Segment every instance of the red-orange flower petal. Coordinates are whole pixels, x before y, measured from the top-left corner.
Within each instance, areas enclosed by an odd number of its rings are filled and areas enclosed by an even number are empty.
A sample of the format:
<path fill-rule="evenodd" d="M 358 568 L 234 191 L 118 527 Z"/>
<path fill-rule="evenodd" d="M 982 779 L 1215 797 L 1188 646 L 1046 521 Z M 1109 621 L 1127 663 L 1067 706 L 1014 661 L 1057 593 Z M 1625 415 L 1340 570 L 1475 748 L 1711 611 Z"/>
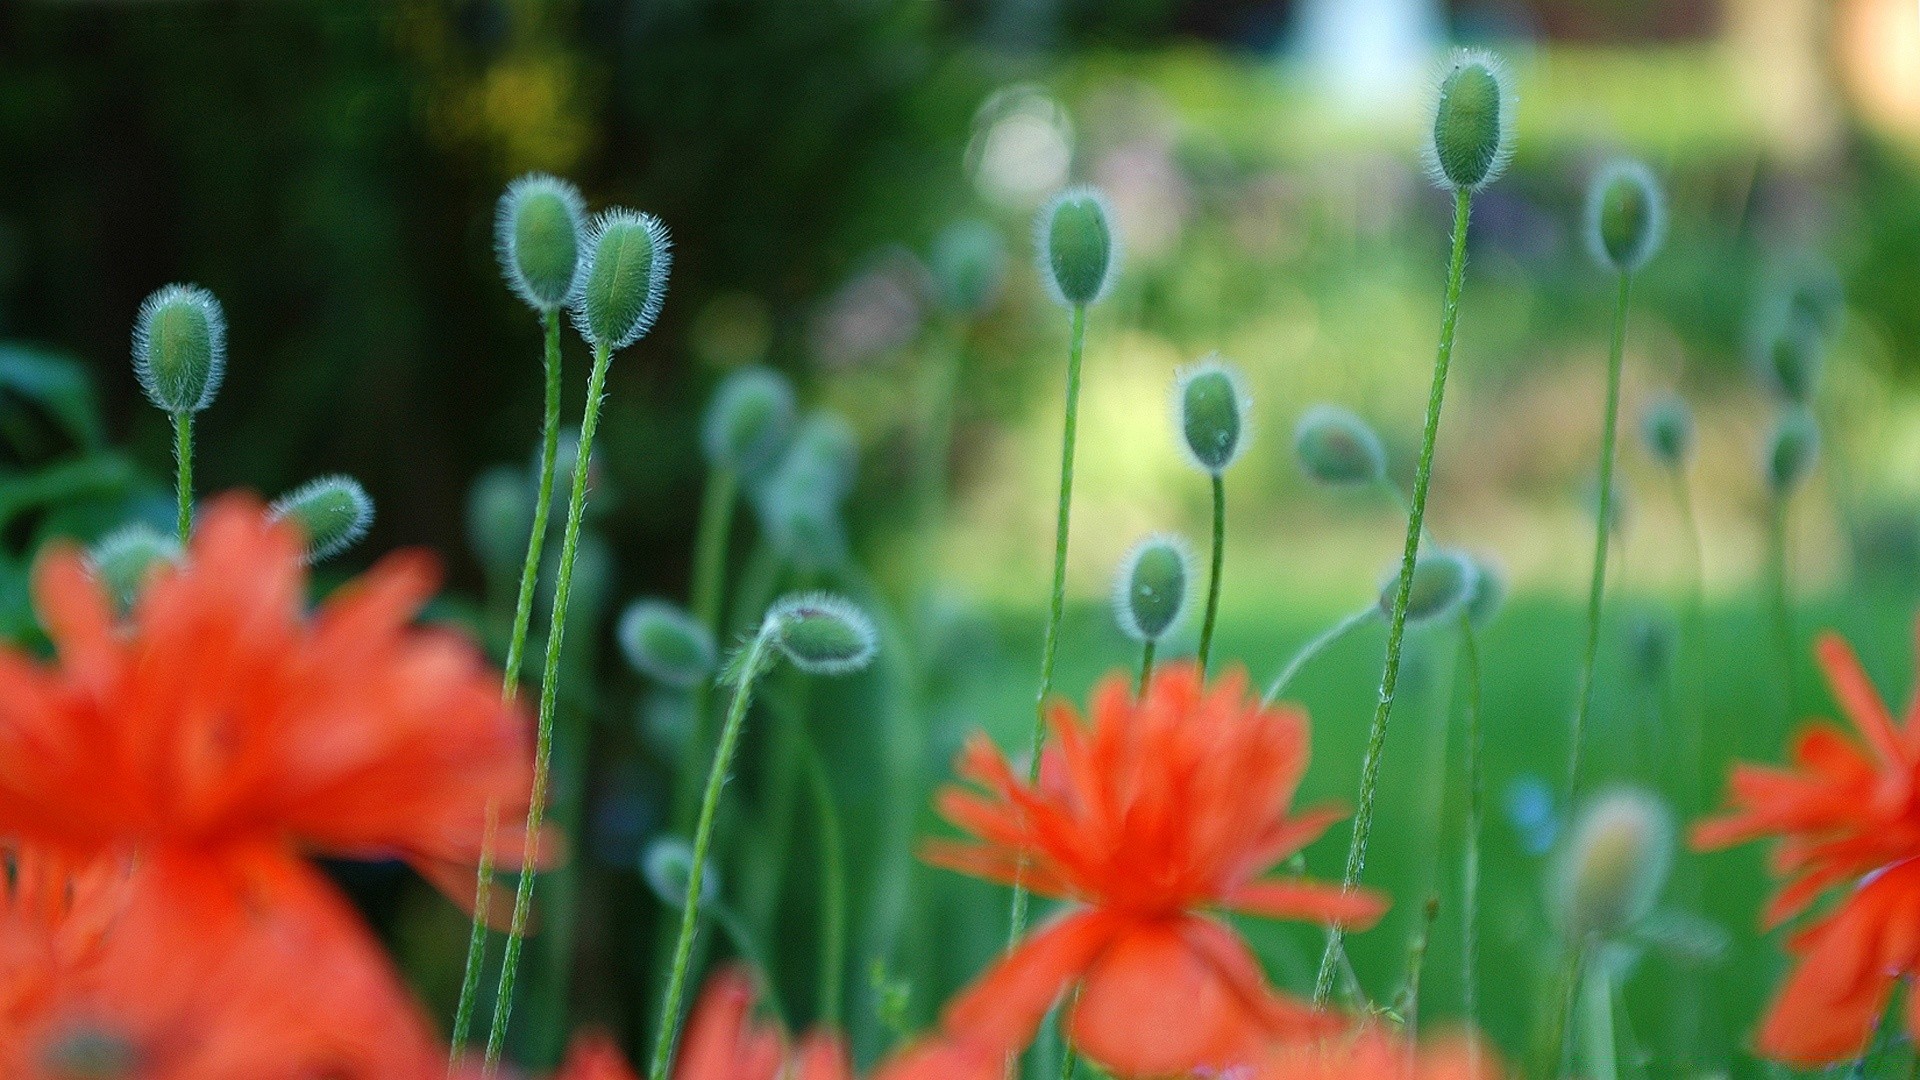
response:
<path fill-rule="evenodd" d="M 1252 1080 L 1497 1080 L 1507 1074 L 1497 1055 L 1474 1036 L 1459 1035 L 1447 1036 L 1420 1047 L 1371 1023 L 1350 1032 L 1323 1039 L 1297 1042 L 1276 1047 L 1262 1059 L 1252 1074 Z"/>

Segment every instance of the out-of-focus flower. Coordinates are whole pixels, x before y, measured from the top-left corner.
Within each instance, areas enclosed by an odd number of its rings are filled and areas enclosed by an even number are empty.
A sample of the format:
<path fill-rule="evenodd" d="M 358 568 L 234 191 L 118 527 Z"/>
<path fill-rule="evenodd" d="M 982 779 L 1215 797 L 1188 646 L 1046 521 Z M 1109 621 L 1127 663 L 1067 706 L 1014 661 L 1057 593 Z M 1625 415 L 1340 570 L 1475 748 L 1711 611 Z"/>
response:
<path fill-rule="evenodd" d="M 710 977 L 697 1002 L 683 1034 L 672 1080 L 851 1080 L 851 1066 L 844 1043 L 837 1034 L 826 1031 L 810 1032 L 794 1047 L 789 1046 L 787 1037 L 777 1024 L 756 1020 L 752 1014 L 758 996 L 752 974 L 743 967 L 729 966 Z M 613 1080 L 614 1074 L 566 1074 L 556 1080 Z"/>
<path fill-rule="evenodd" d="M 1496 1080 L 1506 1074 L 1495 1053 L 1468 1036 L 1447 1037 L 1421 1048 L 1372 1024 L 1327 1039 L 1284 1046 L 1271 1052 L 1252 1074 L 1253 1080 Z"/>
<path fill-rule="evenodd" d="M 1811 726 L 1797 736 L 1788 768 L 1737 763 L 1729 779 L 1729 812 L 1696 825 L 1693 845 L 1710 850 L 1765 837 L 1778 838 L 1770 866 L 1783 883 L 1762 919 L 1769 929 L 1804 912 L 1823 893 L 1846 890 L 1836 905 L 1799 931 L 1788 944 L 1798 960 L 1763 1021 L 1756 1044 L 1767 1057 L 1805 1067 L 1849 1060 L 1864 1050 L 1897 982 L 1920 973 L 1920 774 L 1920 714 L 1912 709 L 1897 723 L 1845 641 L 1829 633 L 1817 643 L 1817 654 L 1834 696 L 1858 733 L 1857 740 L 1830 723 Z M 1920 1035 L 1920 1011 L 1908 1009 L 1907 1027 Z"/>
<path fill-rule="evenodd" d="M 1365 926 L 1384 913 L 1386 901 L 1370 894 L 1302 880 L 1262 878 L 1267 870 L 1317 837 L 1344 812 L 1324 807 L 1293 815 L 1289 807 L 1309 757 L 1307 718 L 1289 707 L 1262 709 L 1248 696 L 1244 673 L 1232 672 L 1208 687 L 1192 663 L 1163 668 L 1137 701 L 1124 675 L 1111 676 L 1094 694 L 1090 727 L 1068 705 L 1055 706 L 1037 783 L 1028 785 L 990 742 L 977 737 L 962 754 L 958 770 L 986 793 L 950 787 L 940 797 L 941 813 L 977 839 L 931 844 L 925 855 L 932 863 L 997 881 L 1021 880 L 1036 894 L 1075 902 L 1076 907 L 1029 936 L 949 1005 L 943 1024 L 950 1035 L 1003 1056 L 1024 1047 L 1052 1005 L 1075 984 L 1080 991 L 1065 1030 L 1081 1052 L 1119 1076 L 1168 1076 L 1250 1060 L 1269 1039 L 1322 1032 L 1342 1022 L 1273 992 L 1245 942 L 1213 910 Z"/>

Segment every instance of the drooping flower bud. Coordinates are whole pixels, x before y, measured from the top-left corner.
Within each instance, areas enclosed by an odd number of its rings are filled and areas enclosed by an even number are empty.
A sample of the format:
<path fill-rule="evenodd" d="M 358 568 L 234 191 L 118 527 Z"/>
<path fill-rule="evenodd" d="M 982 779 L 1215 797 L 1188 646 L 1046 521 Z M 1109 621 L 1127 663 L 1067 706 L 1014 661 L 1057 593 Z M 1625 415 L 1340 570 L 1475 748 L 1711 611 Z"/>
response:
<path fill-rule="evenodd" d="M 1128 638 L 1143 643 L 1158 641 L 1179 621 L 1186 609 L 1192 577 L 1192 558 L 1188 547 L 1180 537 L 1170 534 L 1160 534 L 1145 538 L 1134 546 L 1123 559 L 1116 577 L 1112 600 L 1116 621 Z"/>
<path fill-rule="evenodd" d="M 704 450 L 710 466 L 753 480 L 777 465 L 793 437 L 795 424 L 795 394 L 787 377 L 769 368 L 754 365 L 731 372 L 715 390 L 704 417 L 702 433 Z"/>
<path fill-rule="evenodd" d="M 663 837 L 650 844 L 642 856 L 641 871 L 649 887 L 660 901 L 672 910 L 679 910 L 685 905 L 693 860 L 692 847 L 684 840 L 677 837 Z M 702 908 L 709 908 L 719 895 L 720 878 L 717 867 L 710 860 L 703 868 L 701 878 L 700 901 Z"/>
<path fill-rule="evenodd" d="M 634 343 L 652 327 L 663 303 L 671 260 L 671 243 L 665 226 L 653 215 L 617 207 L 595 216 L 586 236 L 583 280 L 572 303 L 577 329 L 591 345 L 616 351 Z"/>
<path fill-rule="evenodd" d="M 134 371 L 145 394 L 156 407 L 175 416 L 201 411 L 211 404 L 223 378 L 226 353 L 226 330 L 224 313 L 216 297 L 196 285 L 177 284 L 158 289 L 143 302 L 137 314 L 133 338 Z"/>
<path fill-rule="evenodd" d="M 1361 487 L 1380 483 L 1386 476 L 1386 454 L 1380 438 L 1367 423 L 1349 410 L 1331 404 L 1315 404 L 1304 413 L 1297 424 L 1294 442 L 1295 453 L 1309 478 L 1331 487 Z"/>
<path fill-rule="evenodd" d="M 1241 455 L 1247 443 L 1250 399 L 1239 371 L 1214 354 L 1182 370 L 1176 375 L 1174 401 L 1183 446 L 1195 467 L 1212 475 L 1220 475 Z"/>
<path fill-rule="evenodd" d="M 769 611 L 767 618 L 773 629 L 773 643 L 798 669 L 809 674 L 834 675 L 851 673 L 869 666 L 877 650 L 877 633 L 866 614 L 845 598 L 824 594 L 808 594 L 784 598 Z"/>
<path fill-rule="evenodd" d="M 1817 392 L 1824 365 L 1824 337 L 1809 323 L 1788 319 L 1763 338 L 1759 360 L 1765 381 L 1787 402 L 1804 405 L 1810 403 Z"/>
<path fill-rule="evenodd" d="M 1069 188 L 1052 199 L 1040 212 L 1036 226 L 1036 245 L 1041 261 L 1041 274 L 1055 300 L 1067 307 L 1086 307 L 1100 300 L 1108 290 L 1118 269 L 1118 246 L 1111 226 L 1112 216 L 1104 195 L 1092 187 Z"/>
<path fill-rule="evenodd" d="M 1684 399 L 1673 393 L 1665 393 L 1650 403 L 1642 417 L 1642 436 L 1649 453 L 1663 464 L 1671 468 L 1678 468 L 1684 465 L 1692 447 L 1694 432 L 1692 413 Z"/>
<path fill-rule="evenodd" d="M 496 208 L 495 251 L 510 290 L 536 310 L 548 314 L 566 305 L 579 285 L 583 263 L 584 201 L 572 183 L 544 174 L 528 174 L 513 181 L 501 196 Z"/>
<path fill-rule="evenodd" d="M 1666 219 L 1664 192 L 1651 171 L 1642 162 L 1628 159 L 1611 162 L 1594 175 L 1588 190 L 1585 212 L 1586 233 L 1590 252 L 1603 266 L 1621 273 L 1636 273 L 1653 257 L 1664 239 Z"/>
<path fill-rule="evenodd" d="M 306 561 L 316 563 L 343 551 L 365 536 L 373 521 L 374 504 L 358 481 L 347 475 L 334 475 L 314 479 L 275 500 L 269 508 L 270 516 L 277 520 L 290 520 L 299 527 L 306 544 Z"/>
<path fill-rule="evenodd" d="M 1455 615 L 1471 595 L 1475 585 L 1476 568 L 1472 560 L 1458 552 L 1446 549 L 1422 550 L 1416 561 L 1406 613 L 1406 625 L 1414 626 L 1437 622 Z M 1383 582 L 1378 599 L 1379 611 L 1390 619 L 1399 584 L 1398 567 Z"/>
<path fill-rule="evenodd" d="M 1561 847 L 1550 883 L 1550 905 L 1560 928 L 1570 943 L 1613 939 L 1651 912 L 1667 877 L 1673 855 L 1673 827 L 1667 807 L 1654 795 L 1638 789 L 1618 788 L 1596 795 L 1584 808 Z"/>
<path fill-rule="evenodd" d="M 1799 485 L 1811 471 L 1818 457 L 1819 443 L 1819 428 L 1811 412 L 1803 407 L 1794 407 L 1783 413 L 1773 431 L 1767 447 L 1766 470 L 1770 489 L 1776 497 L 1784 497 Z"/>
<path fill-rule="evenodd" d="M 951 224 L 938 235 L 931 249 L 929 264 L 936 296 L 940 304 L 951 313 L 962 316 L 977 316 L 991 306 L 999 294 L 1005 269 L 1005 243 L 999 231 L 987 223 L 976 219 L 966 219 Z"/>
<path fill-rule="evenodd" d="M 1431 137 L 1423 144 L 1422 157 L 1434 183 L 1453 190 L 1477 191 L 1498 178 L 1510 162 L 1513 150 L 1513 117 L 1515 102 L 1510 75 L 1504 63 L 1489 53 L 1475 50 L 1457 50 L 1439 71 L 1432 97 Z"/>
<path fill-rule="evenodd" d="M 149 575 L 158 567 L 179 560 L 182 549 L 176 537 L 161 533 L 145 523 L 136 522 L 123 527 L 97 541 L 87 552 L 88 562 L 95 575 L 121 605 L 128 605 L 134 600 Z"/>
<path fill-rule="evenodd" d="M 1473 578 L 1471 590 L 1465 602 L 1465 615 L 1474 629 L 1480 629 L 1491 621 L 1505 601 L 1508 592 L 1505 575 L 1493 561 L 1483 556 L 1469 555 L 1473 568 Z"/>
<path fill-rule="evenodd" d="M 648 599 L 634 602 L 623 613 L 617 625 L 617 639 L 627 660 L 640 673 L 675 689 L 691 689 L 712 675 L 718 664 L 718 652 L 712 635 L 689 612 L 668 602 Z"/>

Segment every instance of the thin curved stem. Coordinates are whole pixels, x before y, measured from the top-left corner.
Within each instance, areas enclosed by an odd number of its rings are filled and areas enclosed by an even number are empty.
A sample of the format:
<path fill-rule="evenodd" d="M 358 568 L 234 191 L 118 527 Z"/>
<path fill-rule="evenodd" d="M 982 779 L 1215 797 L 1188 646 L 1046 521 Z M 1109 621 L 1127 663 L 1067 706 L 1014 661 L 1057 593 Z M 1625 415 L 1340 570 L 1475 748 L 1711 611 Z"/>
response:
<path fill-rule="evenodd" d="M 1312 639 L 1290 658 L 1269 687 L 1262 700 L 1262 706 L 1270 706 L 1275 703 L 1301 669 L 1310 661 L 1354 628 L 1368 621 L 1378 612 L 1377 605 L 1370 604 L 1344 617 Z"/>
<path fill-rule="evenodd" d="M 820 831 L 822 927 L 818 1004 L 818 1021 L 831 1031 L 842 1027 L 847 912 L 845 854 L 841 822 L 824 761 L 810 733 L 805 730 L 803 715 L 792 718 L 801 730 L 800 743 L 808 786 Z"/>
<path fill-rule="evenodd" d="M 1466 243 L 1471 210 L 1471 192 L 1463 188 L 1456 192 L 1454 221 L 1443 317 L 1417 468 L 1399 579 L 1390 614 L 1385 659 L 1378 700 L 1363 761 L 1359 797 L 1343 880 L 1345 888 L 1355 887 L 1363 873 L 1382 755 L 1398 677 L 1406 617 L 1422 530 L 1447 376 L 1451 359 L 1465 267 Z M 1316 981 L 1314 1003 L 1323 1007 L 1331 996 L 1345 933 L 1337 924 L 1331 928 Z"/>
<path fill-rule="evenodd" d="M 175 437 L 175 452 L 177 468 L 177 535 L 183 546 L 191 539 L 193 516 L 193 413 L 185 410 L 172 414 Z"/>
<path fill-rule="evenodd" d="M 1611 337 L 1601 447 L 1594 552 L 1589 589 L 1586 631 L 1578 699 L 1570 737 L 1568 780 L 1569 803 L 1577 795 L 1585 726 L 1591 706 L 1613 512 L 1613 476 L 1625 333 L 1631 294 L 1631 274 L 1621 272 Z"/>
<path fill-rule="evenodd" d="M 1211 473 L 1212 503 L 1212 542 L 1209 587 L 1198 652 L 1198 662 L 1203 680 L 1207 672 L 1222 589 L 1222 575 L 1224 555 L 1225 511 L 1224 481 L 1221 473 Z"/>
<path fill-rule="evenodd" d="M 1136 699 L 1143 697 L 1150 682 L 1154 668 L 1157 645 L 1157 639 L 1148 639 L 1144 644 L 1142 650 L 1142 658 L 1136 693 Z"/>
<path fill-rule="evenodd" d="M 1072 310 L 1052 584 L 1049 614 L 1044 639 L 1040 683 L 1037 695 L 1035 720 L 1030 739 L 1029 783 L 1037 778 L 1044 745 L 1047 705 L 1052 693 L 1059 627 L 1063 614 L 1079 399 L 1085 330 L 1085 306 L 1075 306 Z M 1016 874 L 1010 913 L 1009 946 L 1018 941 L 1026 929 L 1028 893 L 1020 874 Z"/>
<path fill-rule="evenodd" d="M 721 640 L 723 593 L 729 536 L 739 494 L 739 477 L 732 469 L 716 468 L 710 474 L 703 498 L 696 537 L 691 599 L 692 615 L 717 640 Z M 671 821 L 674 832 L 685 833 L 698 807 L 694 780 L 706 752 L 712 691 L 711 680 L 703 680 L 690 691 L 690 728 L 681 752 Z"/>
<path fill-rule="evenodd" d="M 687 891 L 649 1071 L 649 1080 L 665 1080 L 679 1026 L 680 1012 L 699 916 L 701 888 L 720 798 L 751 700 L 753 684 L 761 673 L 773 635 L 774 622 L 768 619 L 748 645 L 737 687 L 717 745 L 702 798 L 688 874 Z"/>
<path fill-rule="evenodd" d="M 1462 853 L 1462 1020 L 1468 1030 L 1477 1030 L 1478 1000 L 1477 948 L 1481 834 L 1484 797 L 1481 720 L 1481 678 L 1477 635 L 1470 619 L 1464 613 L 1461 617 L 1461 648 L 1467 684 L 1465 727 L 1465 782 L 1467 790 L 1466 834 Z M 1468 1050 L 1471 1075 L 1479 1074 L 1479 1047 L 1470 1041 Z"/>
<path fill-rule="evenodd" d="M 558 676 L 592 452 L 611 353 L 605 345 L 596 343 L 575 463 L 552 608 L 549 618 L 537 718 L 536 741 L 523 858 L 505 950 L 484 1067 L 488 1074 L 496 1072 L 513 1003 L 514 985 L 530 909 L 549 782 Z"/>
<path fill-rule="evenodd" d="M 492 880 L 492 853 L 495 843 L 497 824 L 497 802 L 489 799 L 485 812 L 482 850 L 479 861 L 474 915 L 470 931 L 469 945 L 450 1043 L 448 1069 L 450 1078 L 455 1074 L 457 1058 L 470 1032 L 478 983 L 485 958 L 485 945 L 491 902 Z"/>

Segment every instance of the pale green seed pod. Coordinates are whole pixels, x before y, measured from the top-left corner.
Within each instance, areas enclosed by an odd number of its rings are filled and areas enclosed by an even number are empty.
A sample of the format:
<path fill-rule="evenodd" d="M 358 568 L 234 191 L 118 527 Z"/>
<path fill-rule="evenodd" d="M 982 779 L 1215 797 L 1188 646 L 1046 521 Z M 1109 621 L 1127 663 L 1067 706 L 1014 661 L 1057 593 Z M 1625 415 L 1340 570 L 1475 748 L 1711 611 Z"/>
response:
<path fill-rule="evenodd" d="M 1635 788 L 1617 788 L 1595 795 L 1582 811 L 1556 856 L 1549 886 L 1550 909 L 1567 941 L 1577 943 L 1615 939 L 1650 913 L 1664 885 L 1673 858 L 1674 830 L 1669 810 L 1656 796 Z"/>
<path fill-rule="evenodd" d="M 1513 123 L 1516 101 L 1512 89 L 1512 78 L 1503 61 L 1481 50 L 1457 50 L 1439 70 L 1431 97 L 1431 134 L 1422 147 L 1422 159 L 1432 180 L 1441 187 L 1456 190 L 1477 191 L 1498 178 L 1510 163 L 1513 151 Z"/>
<path fill-rule="evenodd" d="M 1664 193 L 1653 173 L 1640 161 L 1627 159 L 1611 162 L 1596 173 L 1589 186 L 1584 214 L 1589 251 L 1602 266 L 1624 274 L 1637 272 L 1652 258 L 1665 238 L 1666 212 Z"/>
<path fill-rule="evenodd" d="M 544 174 L 528 174 L 513 181 L 501 196 L 496 208 L 495 249 L 504 277 L 513 293 L 538 312 L 550 313 L 566 306 L 582 279 L 585 224 L 584 201 L 572 183 Z"/>
<path fill-rule="evenodd" d="M 1686 462 L 1694 442 L 1694 425 L 1691 411 L 1684 399 L 1673 393 L 1664 393 L 1649 404 L 1642 416 L 1641 433 L 1646 448 L 1654 458 L 1670 468 L 1681 468 Z"/>
<path fill-rule="evenodd" d="M 1378 484 L 1386 478 L 1386 454 L 1381 440 L 1372 428 L 1357 415 L 1343 408 L 1328 404 L 1315 404 L 1303 414 L 1295 429 L 1294 450 L 1303 470 L 1310 479 L 1329 487 L 1354 488 Z"/>
<path fill-rule="evenodd" d="M 992 306 L 999 295 L 1005 272 L 1005 242 L 999 231 L 984 221 L 968 219 L 952 223 L 938 235 L 930 251 L 929 266 L 936 299 L 950 313 L 964 317 L 978 316 Z"/>
<path fill-rule="evenodd" d="M 690 613 L 672 603 L 652 599 L 633 602 L 623 613 L 617 625 L 616 636 L 625 657 L 637 672 L 675 689 L 691 689 L 712 676 L 718 666 L 718 651 L 712 635 Z"/>
<path fill-rule="evenodd" d="M 196 285 L 176 284 L 157 290 L 143 302 L 137 314 L 133 338 L 134 373 L 146 395 L 157 408 L 176 416 L 202 411 L 212 403 L 223 377 L 226 357 L 226 329 L 224 313 L 216 297 Z"/>
<path fill-rule="evenodd" d="M 728 471 L 751 481 L 763 476 L 780 462 L 793 438 L 796 420 L 795 394 L 790 381 L 783 375 L 767 367 L 754 366 L 736 370 L 724 378 L 712 396 L 703 421 L 702 440 L 707 461 L 712 468 Z"/>
<path fill-rule="evenodd" d="M 1105 296 L 1117 272 L 1119 261 L 1118 243 L 1111 224 L 1113 216 L 1104 195 L 1092 187 L 1081 186 L 1065 190 L 1053 198 L 1041 211 L 1036 222 L 1036 248 L 1040 258 L 1042 277 L 1055 301 L 1070 308 L 1089 306 Z"/>
<path fill-rule="evenodd" d="M 775 645 L 795 667 L 808 674 L 835 675 L 853 673 L 870 665 L 877 651 L 877 633 L 866 614 L 845 598 L 817 593 L 787 597 L 776 603 L 767 616 Z"/>
<path fill-rule="evenodd" d="M 1819 428 L 1811 412 L 1803 407 L 1795 407 L 1784 412 L 1775 426 L 1768 444 L 1765 464 L 1769 488 L 1776 497 L 1783 497 L 1791 493 L 1809 474 L 1817 460 L 1820 440 Z"/>
<path fill-rule="evenodd" d="M 308 563 L 316 563 L 344 551 L 365 536 L 374 518 L 374 504 L 358 481 L 347 475 L 333 475 L 314 479 L 275 500 L 268 510 L 274 520 L 289 520 L 299 527 L 306 545 L 305 557 Z"/>
<path fill-rule="evenodd" d="M 1493 561 L 1485 557 L 1469 555 L 1473 568 L 1473 584 L 1465 602 L 1465 616 L 1475 629 L 1483 628 L 1493 619 L 1504 604 L 1508 593 L 1505 575 Z"/>
<path fill-rule="evenodd" d="M 1475 588 L 1476 570 L 1474 562 L 1462 553 L 1445 549 L 1433 549 L 1421 552 L 1416 561 L 1406 614 L 1407 626 L 1417 626 L 1435 623 L 1457 615 Z M 1399 571 L 1397 565 L 1384 580 L 1378 596 L 1378 606 L 1383 617 L 1390 619 L 1399 584 Z"/>
<path fill-rule="evenodd" d="M 585 245 L 585 266 L 580 286 L 572 302 L 576 326 L 583 338 L 596 347 L 617 351 L 627 347 L 651 329 L 663 304 L 671 261 L 671 243 L 665 226 L 653 215 L 617 207 L 597 214 L 588 230 Z"/>
<path fill-rule="evenodd" d="M 1160 534 L 1145 538 L 1134 546 L 1123 560 L 1117 574 L 1111 599 L 1116 621 L 1126 636 L 1139 643 L 1157 642 L 1180 621 L 1186 610 L 1191 592 L 1189 585 L 1193 578 L 1193 558 L 1185 541 L 1176 535 Z"/>
<path fill-rule="evenodd" d="M 1787 402 L 1802 405 L 1810 403 L 1817 394 L 1824 365 L 1825 344 L 1823 336 L 1812 324 L 1790 318 L 1763 337 L 1759 362 L 1764 380 Z"/>
<path fill-rule="evenodd" d="M 505 582 L 518 575 L 532 527 L 535 498 L 522 471 L 508 466 L 498 466 L 488 470 L 476 479 L 468 494 L 466 509 L 467 542 L 491 581 Z"/>
<path fill-rule="evenodd" d="M 137 522 L 123 527 L 99 540 L 87 552 L 88 563 L 96 577 L 122 607 L 131 605 L 149 576 L 160 567 L 177 562 L 183 551 L 176 537 L 162 533 L 144 523 Z"/>
<path fill-rule="evenodd" d="M 1249 440 L 1250 399 L 1239 371 L 1214 353 L 1181 371 L 1176 376 L 1173 398 L 1177 423 L 1188 458 L 1197 469 L 1218 476 L 1241 456 Z"/>
<path fill-rule="evenodd" d="M 660 901 L 670 909 L 677 911 L 685 905 L 693 858 L 691 846 L 679 837 L 663 837 L 649 844 L 641 859 L 641 871 L 650 889 Z M 720 891 L 720 878 L 717 867 L 710 860 L 701 873 L 700 904 L 707 909 L 718 898 Z"/>

